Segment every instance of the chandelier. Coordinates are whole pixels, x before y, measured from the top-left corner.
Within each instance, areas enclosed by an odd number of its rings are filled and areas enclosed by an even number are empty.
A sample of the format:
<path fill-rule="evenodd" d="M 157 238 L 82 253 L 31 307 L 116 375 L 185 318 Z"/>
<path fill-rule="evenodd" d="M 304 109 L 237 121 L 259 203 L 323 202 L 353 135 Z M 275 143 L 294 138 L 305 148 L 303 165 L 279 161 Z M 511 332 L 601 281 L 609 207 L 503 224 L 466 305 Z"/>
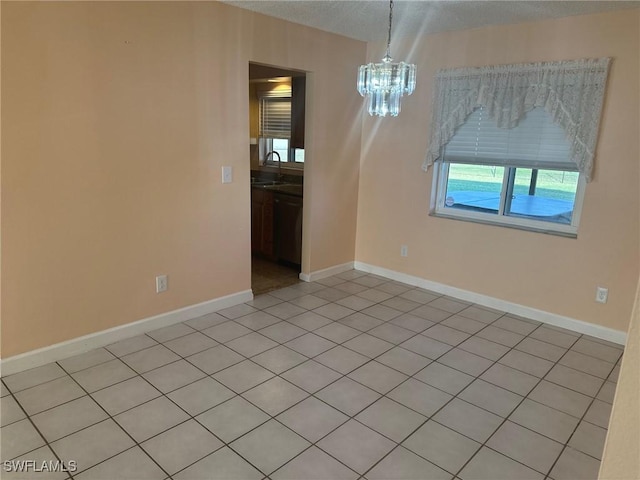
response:
<path fill-rule="evenodd" d="M 383 117 L 388 115 L 397 116 L 401 109 L 401 97 L 405 95 L 411 95 L 415 89 L 416 77 L 416 64 L 408 64 L 404 62 L 394 63 L 390 55 L 390 48 L 393 4 L 393 0 L 390 0 L 390 4 L 387 47 L 385 55 L 382 59 L 382 63 L 370 63 L 359 67 L 357 83 L 358 92 L 363 96 L 368 96 L 368 115 L 375 115 Z"/>

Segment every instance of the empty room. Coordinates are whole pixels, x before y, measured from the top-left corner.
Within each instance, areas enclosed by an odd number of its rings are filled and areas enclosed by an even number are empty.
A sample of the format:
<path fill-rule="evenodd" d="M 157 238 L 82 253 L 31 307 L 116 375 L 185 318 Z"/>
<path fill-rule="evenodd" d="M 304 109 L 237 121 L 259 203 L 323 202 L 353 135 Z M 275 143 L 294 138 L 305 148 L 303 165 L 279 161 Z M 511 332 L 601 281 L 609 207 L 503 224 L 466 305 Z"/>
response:
<path fill-rule="evenodd" d="M 264 1 L 0 2 L 1 40 L 0 477 L 9 479 L 508 480 L 630 480 L 640 478 L 640 40 L 640 2 L 558 1 Z"/>

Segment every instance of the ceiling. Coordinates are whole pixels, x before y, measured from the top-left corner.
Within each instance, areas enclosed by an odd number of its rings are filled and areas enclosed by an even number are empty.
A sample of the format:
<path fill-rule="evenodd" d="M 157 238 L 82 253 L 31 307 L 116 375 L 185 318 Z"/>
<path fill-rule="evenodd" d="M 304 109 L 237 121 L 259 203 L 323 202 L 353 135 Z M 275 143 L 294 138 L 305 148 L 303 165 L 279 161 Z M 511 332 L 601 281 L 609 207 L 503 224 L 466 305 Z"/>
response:
<path fill-rule="evenodd" d="M 460 30 L 492 25 L 508 24 L 640 7 L 640 1 L 546 1 L 542 0 L 526 1 L 488 1 L 480 0 L 466 1 L 396 0 L 393 9 L 393 38 L 456 30 Z M 363 41 L 387 41 L 389 3 L 385 0 L 228 0 L 222 1 L 227 4 Z"/>

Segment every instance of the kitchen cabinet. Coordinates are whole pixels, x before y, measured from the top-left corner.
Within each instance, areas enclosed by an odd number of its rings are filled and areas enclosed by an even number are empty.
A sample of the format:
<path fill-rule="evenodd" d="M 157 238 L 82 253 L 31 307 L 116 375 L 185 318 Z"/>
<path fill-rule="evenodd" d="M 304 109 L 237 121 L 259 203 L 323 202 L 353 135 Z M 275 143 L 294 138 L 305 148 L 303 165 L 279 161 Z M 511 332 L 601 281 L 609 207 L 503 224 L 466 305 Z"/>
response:
<path fill-rule="evenodd" d="M 252 253 L 256 253 L 273 258 L 274 254 L 274 193 L 268 190 L 251 188 L 251 237 Z"/>
<path fill-rule="evenodd" d="M 303 199 L 297 196 L 275 193 L 274 198 L 275 237 L 276 255 L 278 260 L 298 265 L 301 265 L 302 225 L 302 215 Z"/>
<path fill-rule="evenodd" d="M 291 143 L 290 147 L 296 149 L 304 149 L 305 123 L 305 106 L 306 84 L 306 79 L 303 75 L 302 77 L 293 77 L 292 80 L 291 107 Z"/>

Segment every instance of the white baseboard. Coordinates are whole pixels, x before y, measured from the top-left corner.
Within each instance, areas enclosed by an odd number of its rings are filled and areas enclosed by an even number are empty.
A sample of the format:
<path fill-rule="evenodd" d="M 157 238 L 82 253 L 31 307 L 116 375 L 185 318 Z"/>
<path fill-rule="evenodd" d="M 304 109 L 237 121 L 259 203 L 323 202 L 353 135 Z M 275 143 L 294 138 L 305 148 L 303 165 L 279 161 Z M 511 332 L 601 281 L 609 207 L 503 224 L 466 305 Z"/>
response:
<path fill-rule="evenodd" d="M 348 271 L 354 269 L 354 262 L 349 262 L 342 264 L 338 265 L 312 272 L 308 274 L 300 273 L 299 278 L 306 282 L 310 282 L 319 280 Z"/>
<path fill-rule="evenodd" d="M 415 286 L 498 310 L 567 329 L 622 345 L 626 343 L 627 336 L 625 332 L 544 311 L 480 294 L 432 281 L 357 261 L 354 264 L 354 269 L 374 274 L 410 285 Z"/>
<path fill-rule="evenodd" d="M 130 323 L 80 337 L 0 360 L 0 370 L 4 376 L 40 366 L 89 351 L 118 341 L 198 317 L 246 302 L 250 301 L 254 298 L 250 289 L 241 292 L 221 297 L 154 316 Z"/>

